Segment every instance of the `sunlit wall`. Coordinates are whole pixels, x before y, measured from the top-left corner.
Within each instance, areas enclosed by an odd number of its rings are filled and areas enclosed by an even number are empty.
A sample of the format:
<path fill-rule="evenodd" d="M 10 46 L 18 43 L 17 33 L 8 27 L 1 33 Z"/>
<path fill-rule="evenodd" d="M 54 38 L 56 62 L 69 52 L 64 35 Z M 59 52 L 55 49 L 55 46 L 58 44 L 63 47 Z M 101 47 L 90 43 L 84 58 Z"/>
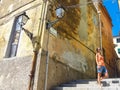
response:
<path fill-rule="evenodd" d="M 120 10 L 120 0 L 118 0 L 119 8 Z"/>

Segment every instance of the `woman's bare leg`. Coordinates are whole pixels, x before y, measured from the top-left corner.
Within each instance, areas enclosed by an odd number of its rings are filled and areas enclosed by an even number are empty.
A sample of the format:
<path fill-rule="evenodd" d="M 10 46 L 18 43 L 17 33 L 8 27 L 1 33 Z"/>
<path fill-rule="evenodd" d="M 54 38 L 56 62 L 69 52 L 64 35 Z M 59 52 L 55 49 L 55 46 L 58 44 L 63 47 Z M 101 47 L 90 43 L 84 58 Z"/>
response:
<path fill-rule="evenodd" d="M 108 72 L 106 72 L 104 76 L 101 78 L 103 79 L 110 77 L 108 76 Z"/>
<path fill-rule="evenodd" d="M 101 84 L 101 73 L 98 73 L 98 79 L 97 77 L 98 84 L 102 85 Z"/>

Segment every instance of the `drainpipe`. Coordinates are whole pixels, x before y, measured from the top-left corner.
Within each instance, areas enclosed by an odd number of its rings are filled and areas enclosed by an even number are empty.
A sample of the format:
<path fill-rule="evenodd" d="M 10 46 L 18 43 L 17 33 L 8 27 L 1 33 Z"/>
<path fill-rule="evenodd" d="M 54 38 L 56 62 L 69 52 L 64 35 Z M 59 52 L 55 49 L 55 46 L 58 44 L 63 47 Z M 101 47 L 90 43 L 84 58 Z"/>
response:
<path fill-rule="evenodd" d="M 99 26 L 98 25 L 99 29 L 99 38 L 100 46 L 99 46 L 101 49 L 101 53 L 103 56 L 102 43 L 102 37 L 101 24 L 101 19 L 100 14 L 101 16 L 100 12 L 101 13 L 99 9 L 99 1 L 97 0 L 98 1 L 94 2 L 93 3 L 97 11 L 98 16 L 98 20 Z M 97 76 L 97 71 L 96 74 Z"/>
<path fill-rule="evenodd" d="M 102 52 L 101 52 L 103 56 L 102 42 L 102 36 L 101 23 L 101 18 L 100 14 L 101 16 L 100 12 L 101 13 L 98 9 L 97 13 L 98 12 L 99 24 L 99 30 L 100 34 L 99 32 L 100 40 L 100 47 Z"/>
<path fill-rule="evenodd" d="M 97 1 L 93 3 L 95 4 L 94 5 L 97 11 L 99 22 L 99 37 L 100 43 L 101 53 L 103 56 L 102 43 L 102 36 L 101 23 L 101 11 L 99 9 L 99 3 L 101 2 Z"/>
<path fill-rule="evenodd" d="M 46 55 L 47 57 L 46 62 L 46 66 L 45 77 L 45 81 L 44 90 L 47 90 L 47 84 L 48 76 L 48 72 L 49 60 L 49 52 L 47 51 Z"/>
<path fill-rule="evenodd" d="M 34 53 L 32 62 L 32 66 L 31 71 L 29 76 L 30 76 L 29 84 L 28 89 L 29 90 L 33 90 L 34 85 L 35 73 L 37 61 L 37 57 L 39 53 L 39 49 L 40 50 L 42 51 L 42 47 L 44 34 L 45 27 L 46 21 L 46 17 L 48 4 L 48 0 L 43 1 L 45 0 L 43 0 L 42 11 L 41 12 L 39 25 L 37 39 L 35 43 L 33 53 Z M 41 51 L 40 54 L 41 56 Z"/>

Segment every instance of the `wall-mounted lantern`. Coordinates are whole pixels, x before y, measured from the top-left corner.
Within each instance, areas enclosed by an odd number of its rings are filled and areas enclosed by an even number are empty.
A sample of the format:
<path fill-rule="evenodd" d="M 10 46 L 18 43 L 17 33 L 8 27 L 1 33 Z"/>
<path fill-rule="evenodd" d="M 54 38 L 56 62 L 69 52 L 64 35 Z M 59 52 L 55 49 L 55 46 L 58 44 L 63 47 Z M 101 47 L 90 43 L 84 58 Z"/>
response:
<path fill-rule="evenodd" d="M 29 19 L 29 18 L 26 14 L 26 12 L 25 12 L 19 16 L 20 20 L 19 18 L 19 25 L 20 25 L 22 30 L 24 30 L 24 31 L 28 37 L 32 40 L 33 36 L 33 33 L 32 33 L 24 28 L 23 26 L 26 24 Z"/>
<path fill-rule="evenodd" d="M 26 12 L 25 12 L 18 17 L 21 17 L 21 22 L 19 24 L 22 26 L 24 26 L 27 22 L 29 18 L 26 14 Z"/>
<path fill-rule="evenodd" d="M 65 9 L 61 6 L 60 6 L 56 8 L 55 11 L 55 12 L 57 19 L 53 21 L 49 21 L 48 19 L 48 22 L 46 24 L 46 29 L 49 29 L 50 28 L 62 18 L 63 18 L 65 13 Z"/>
<path fill-rule="evenodd" d="M 58 19 L 62 18 L 63 18 L 63 17 L 65 13 L 65 12 L 64 8 L 60 6 L 61 7 L 56 8 L 56 14 L 57 18 L 60 18 Z"/>

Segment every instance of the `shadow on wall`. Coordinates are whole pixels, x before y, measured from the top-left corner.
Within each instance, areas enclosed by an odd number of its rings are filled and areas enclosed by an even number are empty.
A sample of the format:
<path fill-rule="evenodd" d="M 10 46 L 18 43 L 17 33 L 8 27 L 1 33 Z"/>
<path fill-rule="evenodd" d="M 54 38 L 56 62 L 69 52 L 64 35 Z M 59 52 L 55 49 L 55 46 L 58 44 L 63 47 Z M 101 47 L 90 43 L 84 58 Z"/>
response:
<path fill-rule="evenodd" d="M 117 77 L 120 77 L 120 60 L 119 58 L 116 62 L 117 66 Z"/>
<path fill-rule="evenodd" d="M 47 90 L 51 90 L 51 88 L 54 88 L 52 87 L 57 86 L 61 84 L 69 82 L 74 80 L 85 79 L 94 79 L 95 77 L 84 73 L 76 70 L 72 68 L 68 65 L 59 61 L 55 60 L 54 60 L 51 58 L 50 57 L 48 70 L 47 83 Z M 46 65 L 46 56 L 42 56 L 40 68 L 39 73 L 38 88 L 37 86 L 38 90 L 44 90 L 45 79 Z"/>
<path fill-rule="evenodd" d="M 80 0 L 73 0 L 75 1 L 71 0 L 56 0 L 56 5 L 61 4 L 65 9 L 65 13 L 66 11 L 64 18 L 62 18 L 59 22 L 54 25 L 54 27 L 60 35 L 61 36 L 64 38 L 66 38 L 70 39 L 70 38 L 67 34 L 68 32 L 71 36 L 72 35 L 76 36 L 78 31 L 79 23 L 80 25 L 81 13 L 80 8 L 67 8 L 67 6 L 70 6 L 74 4 L 79 4 Z M 55 7 L 52 7 L 51 16 L 50 20 L 54 20 L 56 17 L 54 12 L 53 12 Z"/>

